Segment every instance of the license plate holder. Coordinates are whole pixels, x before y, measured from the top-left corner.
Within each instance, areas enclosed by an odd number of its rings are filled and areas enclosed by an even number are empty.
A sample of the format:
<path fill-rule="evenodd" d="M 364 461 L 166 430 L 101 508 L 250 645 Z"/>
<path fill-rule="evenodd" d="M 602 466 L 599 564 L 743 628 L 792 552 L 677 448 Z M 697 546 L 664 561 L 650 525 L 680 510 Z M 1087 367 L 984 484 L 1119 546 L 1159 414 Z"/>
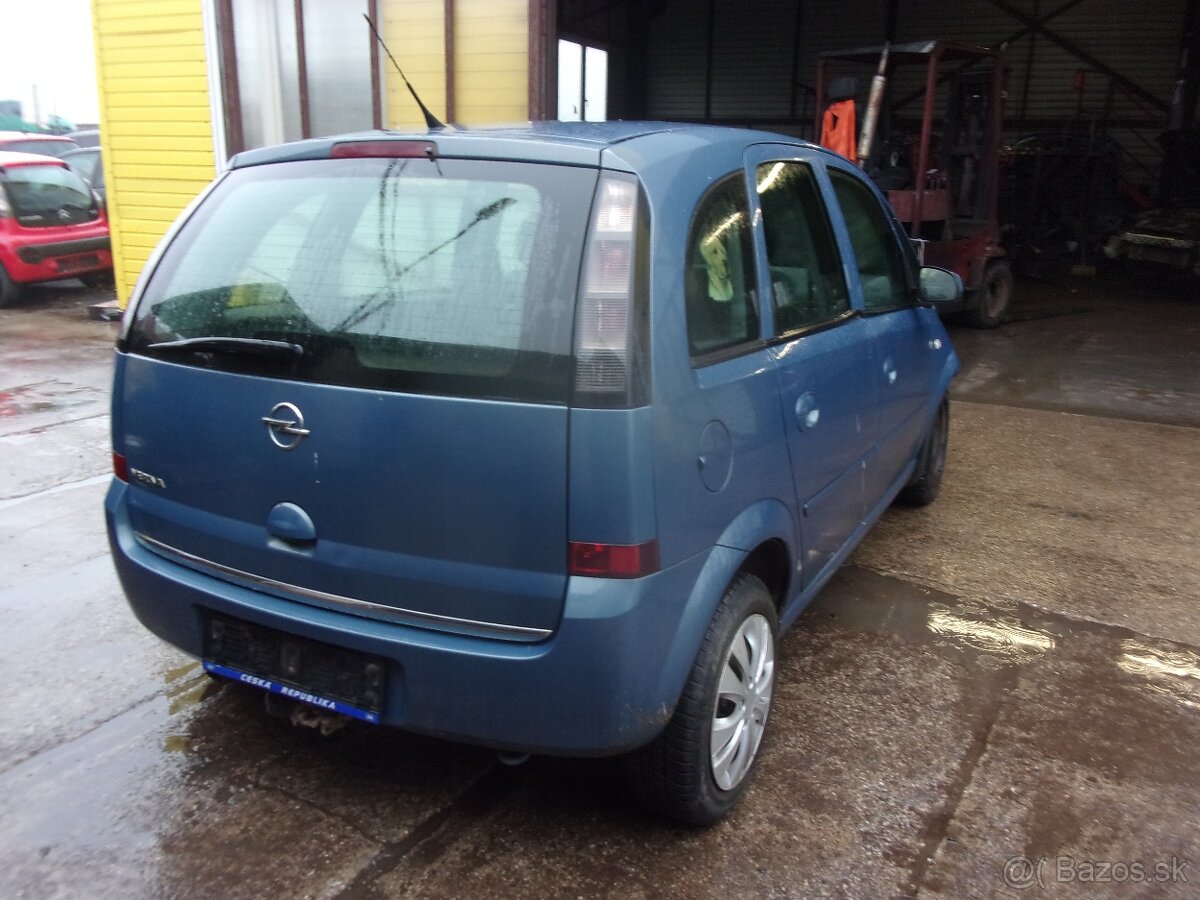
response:
<path fill-rule="evenodd" d="M 210 614 L 205 616 L 203 665 L 207 672 L 319 708 L 374 724 L 381 722 L 386 680 L 386 662 L 379 658 L 222 615 Z"/>

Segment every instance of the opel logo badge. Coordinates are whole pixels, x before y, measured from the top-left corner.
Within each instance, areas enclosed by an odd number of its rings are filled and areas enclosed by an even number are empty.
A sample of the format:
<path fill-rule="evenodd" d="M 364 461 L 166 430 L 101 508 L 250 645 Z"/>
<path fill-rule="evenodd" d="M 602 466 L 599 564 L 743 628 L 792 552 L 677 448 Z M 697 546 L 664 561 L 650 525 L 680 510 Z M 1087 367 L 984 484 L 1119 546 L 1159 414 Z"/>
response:
<path fill-rule="evenodd" d="M 287 402 L 279 402 L 272 408 L 269 415 L 261 419 L 266 424 L 271 441 L 278 447 L 284 450 L 294 449 L 310 432 L 304 425 L 304 416 L 296 406 Z"/>

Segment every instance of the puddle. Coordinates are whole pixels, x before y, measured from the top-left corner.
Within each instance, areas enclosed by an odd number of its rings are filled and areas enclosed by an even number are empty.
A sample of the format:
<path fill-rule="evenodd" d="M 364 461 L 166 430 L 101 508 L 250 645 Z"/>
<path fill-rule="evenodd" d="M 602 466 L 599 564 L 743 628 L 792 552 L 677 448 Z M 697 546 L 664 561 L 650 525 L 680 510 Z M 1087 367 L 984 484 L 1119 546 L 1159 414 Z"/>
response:
<path fill-rule="evenodd" d="M 982 667 L 990 669 L 1027 664 L 1057 647 L 1058 633 L 1027 610 L 1013 603 L 965 600 L 892 577 L 853 567 L 842 571 L 806 614 L 830 618 L 855 631 L 895 635 L 911 642 L 927 644 L 958 653 Z"/>
<path fill-rule="evenodd" d="M 1151 692 L 1167 697 L 1189 708 L 1200 708 L 1200 656 L 1187 650 L 1158 648 L 1140 640 L 1128 639 L 1121 643 L 1121 655 L 1117 660 L 1117 665 L 1122 671 L 1142 678 Z"/>
<path fill-rule="evenodd" d="M 980 603 L 965 602 L 953 608 L 942 604 L 931 604 L 927 614 L 927 627 L 932 634 L 947 639 L 953 644 L 979 651 L 994 657 L 999 661 L 1017 664 L 1025 663 L 1053 649 L 1056 645 L 1055 638 L 1048 633 L 1032 627 L 1011 614 L 998 614 L 994 609 Z"/>
<path fill-rule="evenodd" d="M 163 673 L 166 688 L 164 694 L 168 701 L 169 713 L 173 716 L 198 704 L 204 700 L 213 684 L 204 672 L 199 662 L 189 662 L 186 664 L 170 669 Z"/>
<path fill-rule="evenodd" d="M 852 631 L 885 635 L 955 654 L 986 677 L 997 676 L 1040 659 L 1070 641 L 1088 634 L 1104 637 L 1107 650 L 1089 675 L 1099 684 L 1111 677 L 1114 668 L 1138 678 L 1148 692 L 1193 710 L 1200 710 L 1200 653 L 1189 648 L 1150 638 L 1127 636 L 1132 633 L 1122 627 L 1066 618 L 1011 601 L 963 599 L 870 570 L 850 567 L 840 572 L 804 616 L 830 620 Z"/>

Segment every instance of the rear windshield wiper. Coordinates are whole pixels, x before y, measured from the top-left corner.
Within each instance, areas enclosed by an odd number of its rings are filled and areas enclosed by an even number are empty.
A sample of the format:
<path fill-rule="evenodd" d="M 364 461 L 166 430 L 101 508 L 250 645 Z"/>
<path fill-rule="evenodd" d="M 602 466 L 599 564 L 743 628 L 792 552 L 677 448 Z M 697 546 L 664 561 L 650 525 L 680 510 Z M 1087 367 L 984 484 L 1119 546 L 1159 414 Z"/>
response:
<path fill-rule="evenodd" d="M 214 336 L 209 336 L 157 342 L 146 345 L 146 349 L 153 350 L 208 351 L 237 354 L 266 355 L 292 355 L 298 357 L 304 356 L 305 350 L 301 345 L 291 342 L 253 338 L 245 338 Z"/>

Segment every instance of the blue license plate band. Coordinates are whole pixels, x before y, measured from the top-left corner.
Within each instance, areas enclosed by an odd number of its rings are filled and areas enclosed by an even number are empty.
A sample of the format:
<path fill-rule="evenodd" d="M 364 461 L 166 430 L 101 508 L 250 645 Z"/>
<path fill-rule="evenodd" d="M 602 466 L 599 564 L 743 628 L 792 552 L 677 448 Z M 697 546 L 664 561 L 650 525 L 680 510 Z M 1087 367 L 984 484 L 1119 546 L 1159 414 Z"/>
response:
<path fill-rule="evenodd" d="M 310 692 L 206 660 L 203 664 L 205 671 L 211 674 L 249 685 L 332 712 L 334 712 L 374 724 L 379 724 L 381 718 L 378 714 L 357 708 L 339 701 L 317 695 Z"/>

